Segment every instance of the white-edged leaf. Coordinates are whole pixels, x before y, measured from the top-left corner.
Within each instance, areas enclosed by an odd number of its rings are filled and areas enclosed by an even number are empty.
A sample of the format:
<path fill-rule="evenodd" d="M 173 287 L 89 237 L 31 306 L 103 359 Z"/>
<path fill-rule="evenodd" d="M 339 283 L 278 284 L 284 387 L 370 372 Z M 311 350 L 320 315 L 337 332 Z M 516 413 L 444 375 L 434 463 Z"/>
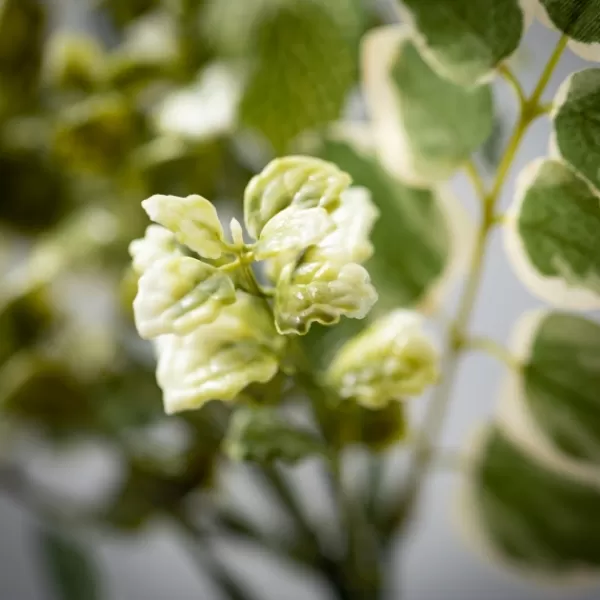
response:
<path fill-rule="evenodd" d="M 590 68 L 573 74 L 563 83 L 556 96 L 552 113 L 554 132 L 553 143 L 561 157 L 593 184 L 596 189 L 600 189 L 600 68 Z"/>
<path fill-rule="evenodd" d="M 525 18 L 519 0 L 403 0 L 400 4 L 401 12 L 414 28 L 416 34 L 415 39 L 423 57 L 439 74 L 465 86 L 481 83 L 491 77 L 496 67 L 510 56 L 518 48 L 525 26 Z"/>
<path fill-rule="evenodd" d="M 364 39 L 362 53 L 363 87 L 373 127 L 377 149 L 385 166 L 410 184 L 422 186 L 448 179 L 488 137 L 493 128 L 493 107 L 491 91 L 488 85 L 467 89 L 437 75 L 422 58 L 410 38 L 410 32 L 405 27 L 389 26 L 373 30 Z"/>
<path fill-rule="evenodd" d="M 144 272 L 139 281 L 138 293 L 134 302 L 134 312 L 137 329 L 141 337 L 148 339 L 168 334 L 185 335 L 192 333 L 197 327 L 210 323 L 216 319 L 223 308 L 237 300 L 233 282 L 227 274 L 212 266 L 190 257 L 174 257 L 160 259 Z"/>
<path fill-rule="evenodd" d="M 581 481 L 562 472 L 558 472 L 539 462 L 514 441 L 503 428 L 493 425 L 486 428 L 469 448 L 472 457 L 460 491 L 459 517 L 462 530 L 482 555 L 493 558 L 524 575 L 552 583 L 581 582 L 597 575 L 600 564 L 600 521 L 597 508 L 600 503 L 600 488 Z"/>
<path fill-rule="evenodd" d="M 539 159 L 526 167 L 519 177 L 515 201 L 509 213 L 504 231 L 505 246 L 516 272 L 531 292 L 557 307 L 584 310 L 600 307 L 600 203 L 600 197 L 590 185 L 562 162 L 546 159 Z"/>

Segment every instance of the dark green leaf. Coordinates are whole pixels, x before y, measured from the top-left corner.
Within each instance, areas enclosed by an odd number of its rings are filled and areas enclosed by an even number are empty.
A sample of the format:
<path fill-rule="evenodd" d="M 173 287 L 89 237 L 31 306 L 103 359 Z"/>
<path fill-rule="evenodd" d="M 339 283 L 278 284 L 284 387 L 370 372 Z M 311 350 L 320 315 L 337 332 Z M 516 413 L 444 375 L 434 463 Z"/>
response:
<path fill-rule="evenodd" d="M 541 0 L 542 3 L 552 23 L 561 31 L 574 40 L 588 44 L 600 42 L 600 0 Z"/>
<path fill-rule="evenodd" d="M 98 574 L 91 558 L 82 546 L 71 540 L 57 533 L 48 530 L 41 533 L 40 542 L 44 568 L 56 593 L 56 600 L 97 600 L 101 597 L 98 579 Z"/>

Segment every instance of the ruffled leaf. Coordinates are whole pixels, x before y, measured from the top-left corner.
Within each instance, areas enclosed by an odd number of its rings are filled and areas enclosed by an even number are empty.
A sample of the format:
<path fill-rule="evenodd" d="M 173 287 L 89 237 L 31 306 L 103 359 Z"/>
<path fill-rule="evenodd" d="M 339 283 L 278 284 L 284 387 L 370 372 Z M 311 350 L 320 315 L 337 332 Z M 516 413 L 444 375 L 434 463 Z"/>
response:
<path fill-rule="evenodd" d="M 172 256 L 181 256 L 177 241 L 173 233 L 163 227 L 156 225 L 150 225 L 146 230 L 144 238 L 139 239 L 132 242 L 129 247 L 129 252 L 132 258 L 133 269 L 139 274 L 142 274 L 158 260 Z"/>
<path fill-rule="evenodd" d="M 278 331 L 283 334 L 296 334 L 303 335 L 307 333 L 312 323 L 331 325 L 339 322 L 342 316 L 358 319 L 364 318 L 377 300 L 377 293 L 372 285 L 367 271 L 357 263 L 339 264 L 331 262 L 324 263 L 303 263 L 297 267 L 292 262 L 283 269 L 276 289 L 275 304 L 275 320 Z"/>
<path fill-rule="evenodd" d="M 304 209 L 294 206 L 290 206 L 277 214 L 266 224 L 261 233 L 255 252 L 256 260 L 262 260 L 286 253 L 298 253 L 319 242 L 336 226 L 325 208 L 317 207 Z"/>
<path fill-rule="evenodd" d="M 237 300 L 233 282 L 225 273 L 210 265 L 189 257 L 172 257 L 160 260 L 144 272 L 139 282 L 138 293 L 134 303 L 134 311 L 137 329 L 141 337 L 148 339 L 167 334 L 186 335 L 191 333 L 200 326 L 213 322 L 223 308 Z"/>
<path fill-rule="evenodd" d="M 292 156 L 274 160 L 259 174 L 252 179 L 246 189 L 244 197 L 244 210 L 246 227 L 251 235 L 258 239 L 268 221 L 281 211 L 291 205 L 301 208 L 311 208 L 319 206 L 330 210 L 339 203 L 341 194 L 351 183 L 350 177 L 331 163 L 315 158 L 299 156 Z"/>
<path fill-rule="evenodd" d="M 178 241 L 205 258 L 216 259 L 220 257 L 224 249 L 224 237 L 222 227 L 215 208 L 208 200 L 197 195 L 192 195 L 184 198 L 173 196 L 155 195 L 141 203 L 150 218 L 173 232 Z"/>
<path fill-rule="evenodd" d="M 344 344 L 334 358 L 326 374 L 327 382 L 334 387 L 342 398 L 353 398 L 366 407 L 381 408 L 393 400 L 400 400 L 407 396 L 417 396 L 423 393 L 427 387 L 436 383 L 439 371 L 439 358 L 438 353 L 430 340 L 422 330 L 422 318 L 414 312 L 398 310 L 376 321 L 360 334 Z"/>

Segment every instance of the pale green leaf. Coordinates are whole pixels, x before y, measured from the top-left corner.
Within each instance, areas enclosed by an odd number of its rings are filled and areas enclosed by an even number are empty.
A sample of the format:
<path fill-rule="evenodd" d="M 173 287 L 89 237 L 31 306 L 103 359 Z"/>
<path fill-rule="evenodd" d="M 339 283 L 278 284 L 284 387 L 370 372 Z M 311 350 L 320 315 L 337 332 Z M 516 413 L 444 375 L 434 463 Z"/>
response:
<path fill-rule="evenodd" d="M 137 274 L 142 274 L 158 260 L 172 256 L 182 256 L 174 234 L 170 231 L 159 225 L 151 225 L 147 227 L 144 238 L 134 240 L 129 247 L 129 252 L 132 258 L 132 265 Z"/>
<path fill-rule="evenodd" d="M 422 317 L 413 312 L 405 310 L 397 310 L 377 320 L 358 335 L 346 342 L 334 357 L 326 374 L 327 383 L 343 398 L 351 398 L 369 408 L 380 408 L 395 400 L 400 402 L 404 397 L 421 395 L 427 387 L 436 383 L 439 373 L 439 357 L 437 351 L 423 329 Z"/>
<path fill-rule="evenodd" d="M 338 323 L 343 316 L 356 319 L 363 319 L 377 300 L 377 293 L 371 283 L 368 272 L 358 263 L 314 262 L 307 262 L 298 264 L 291 263 L 282 270 L 276 289 L 274 310 L 277 329 L 281 334 L 296 334 L 303 335 L 307 333 L 312 323 L 331 325 Z"/>
<path fill-rule="evenodd" d="M 91 558 L 81 546 L 70 539 L 50 531 L 42 531 L 40 539 L 43 564 L 52 587 L 56 592 L 58 600 L 96 600 L 100 598 L 98 575 Z"/>
<path fill-rule="evenodd" d="M 278 460 L 288 463 L 295 463 L 315 455 L 322 455 L 326 453 L 326 448 L 322 441 L 318 439 L 314 433 L 304 428 L 300 428 L 286 421 L 274 408 L 249 408 L 245 407 L 237 410 L 231 420 L 225 441 L 225 447 L 228 454 L 233 460 L 246 460 L 253 461 L 263 464 Z"/>
<path fill-rule="evenodd" d="M 224 249 L 224 237 L 222 228 L 214 205 L 206 199 L 194 194 L 184 198 L 175 196 L 155 195 L 143 201 L 142 205 L 150 219 L 162 225 L 174 233 L 177 240 L 201 256 L 212 259 L 216 259 L 220 257 Z"/>
<path fill-rule="evenodd" d="M 561 156 L 576 170 L 587 178 L 598 190 L 600 187 L 600 69 L 587 69 L 574 74 L 565 81 L 556 97 L 552 115 L 556 147 Z"/>
<path fill-rule="evenodd" d="M 600 566 L 600 521 L 597 516 L 600 503 L 600 490 L 564 473 L 558 473 L 534 460 L 518 446 L 499 427 L 491 427 L 477 445 L 475 456 L 462 492 L 461 513 L 464 529 L 478 546 L 478 550 L 521 570 L 554 579 L 567 578 L 580 578 Z"/>
<path fill-rule="evenodd" d="M 212 266 L 190 257 L 174 257 L 160 259 L 144 272 L 139 281 L 138 293 L 134 303 L 134 312 L 137 329 L 141 337 L 148 339 L 167 334 L 186 335 L 191 333 L 200 326 L 210 323 L 216 319 L 223 308 L 236 300 L 235 286 L 227 274 Z"/>
<path fill-rule="evenodd" d="M 424 59 L 441 75 L 461 85 L 469 85 L 478 83 L 490 77 L 494 69 L 517 49 L 524 29 L 524 17 L 519 0 L 402 0 L 401 5 L 405 7 L 406 17 L 416 30 L 416 42 Z"/>
<path fill-rule="evenodd" d="M 566 165 L 558 161 L 541 159 L 528 166 L 522 173 L 518 182 L 518 191 L 505 228 L 505 239 L 507 251 L 519 276 L 531 291 L 554 306 L 584 310 L 600 306 L 600 196 L 581 178 Z"/>
<path fill-rule="evenodd" d="M 336 226 L 325 209 L 321 207 L 316 207 L 304 209 L 294 206 L 290 206 L 277 214 L 267 222 L 261 233 L 255 252 L 256 260 L 262 260 L 286 253 L 298 253 L 319 242 Z"/>
<path fill-rule="evenodd" d="M 211 323 L 203 325 L 187 336 L 168 335 L 159 337 L 155 342 L 158 356 L 157 380 L 164 393 L 165 412 L 171 413 L 198 408 L 210 400 L 232 401 L 248 385 L 255 382 L 266 383 L 278 372 L 279 357 L 286 340 L 277 334 L 270 315 L 260 299 L 239 292 L 237 301 L 221 310 L 216 320 Z"/>
<path fill-rule="evenodd" d="M 448 179 L 490 135 L 494 121 L 491 90 L 487 85 L 467 89 L 439 76 L 424 62 L 411 40 L 407 29 L 399 26 L 391 26 L 377 29 L 370 33 L 363 44 L 363 76 L 365 96 L 373 124 L 377 148 L 383 163 L 388 169 L 410 183 L 421 186 Z"/>
<path fill-rule="evenodd" d="M 301 208 L 311 208 L 319 206 L 330 210 L 339 204 L 341 195 L 351 183 L 351 178 L 334 164 L 316 158 L 301 156 L 289 156 L 271 161 L 264 169 L 249 182 L 244 195 L 244 211 L 246 227 L 251 235 L 258 238 L 267 222 L 284 209 L 292 205 Z"/>

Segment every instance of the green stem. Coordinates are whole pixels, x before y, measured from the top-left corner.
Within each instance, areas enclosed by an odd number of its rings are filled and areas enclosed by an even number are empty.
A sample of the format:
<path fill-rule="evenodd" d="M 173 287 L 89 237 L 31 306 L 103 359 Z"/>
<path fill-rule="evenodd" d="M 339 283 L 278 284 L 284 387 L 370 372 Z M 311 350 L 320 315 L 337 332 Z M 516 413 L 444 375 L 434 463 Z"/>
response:
<path fill-rule="evenodd" d="M 467 337 L 467 330 L 481 283 L 489 239 L 489 234 L 496 222 L 496 207 L 505 183 L 523 138 L 531 123 L 541 114 L 539 101 L 567 44 L 567 37 L 562 36 L 550 57 L 531 96 L 527 99 L 520 96 L 520 84 L 516 91 L 520 102 L 520 115 L 497 171 L 496 176 L 489 193 L 482 197 L 482 218 L 465 286 L 454 321 L 451 325 L 446 347 L 441 383 L 434 393 L 424 419 L 423 433 L 416 442 L 413 458 L 407 479 L 403 501 L 392 512 L 390 518 L 384 520 L 384 535 L 389 535 L 404 520 L 411 515 L 418 502 L 425 479 L 434 457 L 433 448 L 442 431 L 457 376 L 459 361 L 463 348 L 463 342 Z"/>
<path fill-rule="evenodd" d="M 516 357 L 512 355 L 508 349 L 494 340 L 486 337 L 476 337 L 465 340 L 462 346 L 463 350 L 474 351 L 482 351 L 492 356 L 504 364 L 512 370 L 518 370 L 522 367 Z"/>

